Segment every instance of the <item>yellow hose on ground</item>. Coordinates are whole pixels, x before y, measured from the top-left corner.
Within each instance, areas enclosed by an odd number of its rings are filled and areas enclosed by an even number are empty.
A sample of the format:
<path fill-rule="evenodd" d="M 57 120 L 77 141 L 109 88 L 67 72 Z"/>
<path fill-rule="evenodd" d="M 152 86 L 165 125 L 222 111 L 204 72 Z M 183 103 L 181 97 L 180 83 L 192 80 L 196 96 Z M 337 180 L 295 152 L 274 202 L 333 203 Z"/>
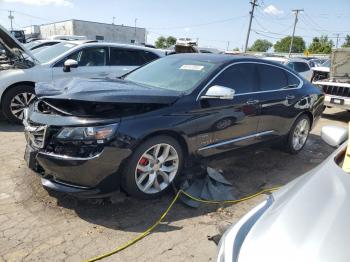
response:
<path fill-rule="evenodd" d="M 173 199 L 168 207 L 158 220 L 150 227 L 145 231 L 133 239 L 123 245 L 120 246 L 109 252 L 93 258 L 86 260 L 86 262 L 90 262 L 97 261 L 110 256 L 119 252 L 134 244 L 145 237 L 159 225 L 163 220 L 169 212 L 180 196 L 182 194 L 195 201 L 208 204 L 216 204 L 229 203 L 233 204 L 245 201 L 256 197 L 260 195 L 274 191 L 279 189 L 281 187 L 273 187 L 275 188 L 265 189 L 254 194 L 235 200 L 230 200 L 216 201 L 206 200 L 194 197 L 182 190 L 179 190 Z"/>

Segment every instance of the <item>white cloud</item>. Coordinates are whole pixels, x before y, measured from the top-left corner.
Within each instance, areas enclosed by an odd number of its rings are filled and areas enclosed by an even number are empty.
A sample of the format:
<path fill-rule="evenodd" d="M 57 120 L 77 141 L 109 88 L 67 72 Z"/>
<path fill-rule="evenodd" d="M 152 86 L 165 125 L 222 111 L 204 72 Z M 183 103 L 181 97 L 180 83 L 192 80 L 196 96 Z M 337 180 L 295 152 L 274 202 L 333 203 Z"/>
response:
<path fill-rule="evenodd" d="M 183 29 L 187 32 L 191 31 L 190 30 L 190 29 L 191 28 L 187 27 Z"/>
<path fill-rule="evenodd" d="M 263 9 L 264 13 L 271 15 L 281 15 L 285 12 L 282 10 L 280 10 L 273 5 L 271 5 L 267 6 L 264 10 Z"/>
<path fill-rule="evenodd" d="M 52 5 L 59 6 L 72 7 L 74 6 L 71 0 L 2 0 L 3 2 L 12 3 L 19 3 L 29 5 L 34 5 L 41 6 Z"/>

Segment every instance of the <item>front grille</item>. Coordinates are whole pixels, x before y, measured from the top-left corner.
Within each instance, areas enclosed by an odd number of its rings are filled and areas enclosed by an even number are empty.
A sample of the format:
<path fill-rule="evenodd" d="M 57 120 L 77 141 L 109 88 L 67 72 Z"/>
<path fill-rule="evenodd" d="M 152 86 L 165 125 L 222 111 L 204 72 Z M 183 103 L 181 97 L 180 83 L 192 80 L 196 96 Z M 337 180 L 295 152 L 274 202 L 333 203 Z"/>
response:
<path fill-rule="evenodd" d="M 37 148 L 43 148 L 45 144 L 46 132 L 47 126 L 43 125 L 33 124 L 35 123 L 29 123 L 26 121 L 24 121 L 25 130 L 25 134 L 31 145 Z"/>
<path fill-rule="evenodd" d="M 323 92 L 326 94 L 345 97 L 350 97 L 350 88 L 346 87 L 334 86 L 323 86 Z"/>

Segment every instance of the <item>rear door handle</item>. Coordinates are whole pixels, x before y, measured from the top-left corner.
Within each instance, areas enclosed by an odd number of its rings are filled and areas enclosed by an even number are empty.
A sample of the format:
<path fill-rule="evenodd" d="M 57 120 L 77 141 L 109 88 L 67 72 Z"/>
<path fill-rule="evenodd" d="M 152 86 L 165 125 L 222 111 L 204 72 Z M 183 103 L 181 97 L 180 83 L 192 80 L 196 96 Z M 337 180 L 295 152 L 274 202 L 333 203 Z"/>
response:
<path fill-rule="evenodd" d="M 245 104 L 249 105 L 253 105 L 259 103 L 259 100 L 251 100 L 251 99 L 245 102 L 247 103 Z"/>
<path fill-rule="evenodd" d="M 286 98 L 287 100 L 291 100 L 295 98 L 295 96 L 293 95 L 287 95 Z"/>

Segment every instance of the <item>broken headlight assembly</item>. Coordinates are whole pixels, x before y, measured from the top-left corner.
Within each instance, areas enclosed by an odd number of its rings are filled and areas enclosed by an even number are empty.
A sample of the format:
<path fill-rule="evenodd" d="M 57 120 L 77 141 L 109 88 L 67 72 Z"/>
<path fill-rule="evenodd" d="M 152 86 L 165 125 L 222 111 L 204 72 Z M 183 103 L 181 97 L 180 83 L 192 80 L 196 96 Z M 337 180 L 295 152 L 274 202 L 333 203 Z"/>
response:
<path fill-rule="evenodd" d="M 65 127 L 58 133 L 56 137 L 57 139 L 73 141 L 92 140 L 97 142 L 98 143 L 103 143 L 112 139 L 117 129 L 118 125 L 117 123 L 103 126 L 79 127 Z"/>

